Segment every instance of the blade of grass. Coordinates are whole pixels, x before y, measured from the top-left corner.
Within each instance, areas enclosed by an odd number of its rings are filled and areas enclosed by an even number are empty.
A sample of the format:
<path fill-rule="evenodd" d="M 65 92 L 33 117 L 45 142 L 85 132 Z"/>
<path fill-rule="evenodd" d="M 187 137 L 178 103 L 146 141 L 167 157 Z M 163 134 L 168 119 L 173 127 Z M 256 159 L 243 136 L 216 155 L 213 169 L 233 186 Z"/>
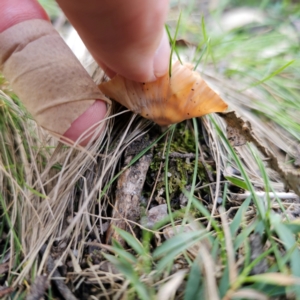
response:
<path fill-rule="evenodd" d="M 209 118 L 212 122 L 217 130 L 218 134 L 221 138 L 226 146 L 230 154 L 234 160 L 240 171 L 243 178 L 244 178 L 246 186 L 247 186 L 247 190 L 250 191 L 254 202 L 258 210 L 259 216 L 261 220 L 265 221 L 265 210 L 262 206 L 260 200 L 256 194 L 254 188 L 246 171 L 240 159 L 237 155 L 233 148 L 224 134 L 212 116 L 210 114 Z"/>
<path fill-rule="evenodd" d="M 231 235 L 234 237 L 240 227 L 241 226 L 242 218 L 249 206 L 251 199 L 251 197 L 247 197 L 247 199 L 243 201 L 242 205 L 240 206 L 233 219 L 230 225 Z"/>
<path fill-rule="evenodd" d="M 120 229 L 115 227 L 115 231 L 124 239 L 126 243 L 132 247 L 136 253 L 140 255 L 144 255 L 145 254 L 145 250 L 141 244 L 136 238 L 126 231 Z"/>
<path fill-rule="evenodd" d="M 238 187 L 243 188 L 241 189 L 247 190 L 248 188 L 247 184 L 243 181 L 242 180 L 235 177 L 227 176 L 224 177 L 233 184 L 237 186 Z"/>
<path fill-rule="evenodd" d="M 300 268 L 298 267 L 300 263 L 300 253 L 299 248 L 295 247 L 297 244 L 294 235 L 285 224 L 281 223 L 280 218 L 278 215 L 273 215 L 271 219 L 272 225 L 274 228 L 280 239 L 282 240 L 287 251 L 293 249 L 290 258 L 290 264 L 292 272 L 292 273 L 295 277 L 300 278 Z M 295 286 L 295 291 L 297 300 L 298 299 L 300 299 L 300 286 Z"/>
<path fill-rule="evenodd" d="M 180 255 L 190 247 L 201 240 L 208 237 L 211 233 L 201 232 L 183 232 L 176 235 L 172 238 L 163 243 L 163 244 L 154 250 L 153 254 L 153 258 L 158 259 L 162 257 L 158 262 L 156 266 L 156 269 L 159 273 L 163 271 L 168 265 L 172 263 L 175 258 Z"/>
<path fill-rule="evenodd" d="M 169 40 L 171 44 L 171 50 L 169 62 L 169 74 L 170 78 L 172 74 L 172 61 L 173 53 L 175 52 L 177 56 L 177 57 L 181 64 L 182 64 L 182 62 L 180 58 L 179 54 L 176 47 L 176 41 L 179 30 L 181 18 L 181 12 L 180 12 L 175 31 L 174 37 L 172 38 L 169 27 L 166 24 L 165 28 L 167 32 L 169 39 Z"/>
<path fill-rule="evenodd" d="M 193 173 L 191 188 L 188 198 L 188 202 L 186 206 L 185 213 L 182 223 L 183 227 L 186 224 L 190 211 L 193 199 L 194 192 L 195 190 L 196 182 L 198 171 L 199 150 L 198 147 L 198 137 L 199 135 L 198 131 L 198 127 L 196 118 L 192 118 L 194 130 L 195 148 L 195 161 Z"/>
<path fill-rule="evenodd" d="M 175 225 L 174 220 L 172 212 L 170 197 L 169 192 L 169 183 L 168 172 L 169 156 L 171 144 L 176 127 L 176 124 L 175 124 L 172 129 L 171 131 L 166 150 L 166 155 L 165 159 L 164 172 L 165 190 L 166 200 L 170 218 L 171 219 L 171 223 L 174 228 Z"/>
<path fill-rule="evenodd" d="M 124 263 L 120 262 L 120 260 L 113 256 L 108 254 L 103 253 L 104 257 L 109 261 L 116 266 L 116 267 L 126 278 L 131 284 L 136 291 L 139 297 L 139 299 L 143 300 L 147 300 L 152 299 L 152 294 L 153 294 L 150 289 L 146 287 L 146 285 L 141 282 L 138 275 L 135 271 L 133 267 L 130 263 Z"/>
<path fill-rule="evenodd" d="M 256 82 L 250 85 L 250 86 L 246 88 L 241 90 L 242 91 L 246 90 L 246 89 L 254 87 L 263 83 L 269 80 L 275 76 L 279 74 L 284 70 L 295 62 L 295 60 L 292 60 L 290 61 L 281 67 L 277 69 L 267 76 L 263 78 L 263 79 Z"/>
<path fill-rule="evenodd" d="M 200 268 L 198 259 L 196 258 L 193 263 L 191 268 L 190 271 L 184 295 L 184 300 L 190 300 L 201 299 L 201 295 L 200 293 L 201 291 L 200 286 L 201 288 L 201 283 L 203 280 L 203 276 Z"/>

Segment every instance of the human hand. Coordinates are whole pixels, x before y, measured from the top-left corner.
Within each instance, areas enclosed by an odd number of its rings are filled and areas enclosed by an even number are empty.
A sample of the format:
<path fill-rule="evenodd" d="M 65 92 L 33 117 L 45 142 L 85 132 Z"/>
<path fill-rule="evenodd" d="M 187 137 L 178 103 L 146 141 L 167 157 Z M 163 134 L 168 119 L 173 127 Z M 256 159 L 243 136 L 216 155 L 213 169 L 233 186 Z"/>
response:
<path fill-rule="evenodd" d="M 136 81 L 153 81 L 167 72 L 170 48 L 164 28 L 164 24 L 168 8 L 168 0 L 118 0 L 106 1 L 88 0 L 84 1 L 76 0 L 58 0 L 59 4 L 97 62 L 101 65 L 108 75 L 112 76 L 117 73 Z M 69 99 L 57 104 L 50 96 L 46 98 L 50 104 L 45 108 L 48 112 L 41 125 L 53 132 L 74 141 L 89 128 L 104 118 L 106 114 L 106 103 L 100 99 L 106 99 L 95 87 L 93 83 L 91 88 L 94 98 L 79 99 L 72 92 L 81 89 L 72 75 L 75 71 L 83 77 L 87 76 L 84 71 L 77 72 L 81 67 L 71 54 L 65 49 L 58 55 L 53 55 L 54 47 L 45 47 L 45 43 L 37 39 L 31 52 L 42 53 L 40 63 L 33 54 L 26 54 L 27 65 L 36 62 L 35 71 L 42 73 L 43 81 L 46 77 L 47 89 L 43 93 L 56 88 L 54 76 L 59 73 L 66 72 L 59 77 L 60 93 L 65 93 L 71 98 L 75 96 L 75 99 Z M 0 21 L 0 67 L 5 72 L 8 68 L 5 64 L 19 51 L 28 48 L 19 41 L 15 48 L 7 50 L 1 52 L 11 38 L 10 33 L 14 27 L 18 31 L 21 25 L 28 35 L 31 29 L 25 30 L 24 28 L 30 23 L 48 27 L 48 17 L 36 0 L 1 0 L 0 7 L 2 14 Z M 42 78 L 36 76 L 34 82 L 30 81 L 26 85 L 27 90 L 31 91 L 32 95 L 24 97 L 30 99 L 22 99 L 22 91 L 20 97 L 33 115 L 30 106 L 34 112 L 40 101 L 40 94 L 35 95 L 35 89 L 40 89 Z M 10 67 L 8 79 L 17 84 L 18 78 L 24 74 L 23 61 L 19 62 Z M 60 68 L 64 61 L 69 59 L 73 63 L 65 68 Z M 90 139 L 86 139 L 80 144 L 85 145 Z M 55 35 L 51 30 L 45 35 Z M 47 69 L 43 64 L 43 60 L 47 62 Z M 29 37 L 28 46 L 32 42 Z M 30 25 L 31 28 L 37 25 Z M 54 128 L 51 123 L 55 124 Z"/>

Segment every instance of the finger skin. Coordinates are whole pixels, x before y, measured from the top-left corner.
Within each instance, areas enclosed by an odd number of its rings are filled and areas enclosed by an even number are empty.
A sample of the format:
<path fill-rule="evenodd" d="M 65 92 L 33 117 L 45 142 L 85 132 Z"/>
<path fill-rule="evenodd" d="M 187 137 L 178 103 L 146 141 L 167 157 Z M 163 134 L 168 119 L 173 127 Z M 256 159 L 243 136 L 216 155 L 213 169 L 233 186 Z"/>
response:
<path fill-rule="evenodd" d="M 89 142 L 91 139 L 88 129 L 91 128 L 95 129 L 93 125 L 105 118 L 107 110 L 105 101 L 96 100 L 93 105 L 88 108 L 85 112 L 74 121 L 69 129 L 65 132 L 64 137 L 72 141 L 76 141 L 81 135 L 84 131 L 89 137 L 87 138 L 82 140 L 80 143 L 81 146 L 86 146 Z M 99 136 L 101 135 L 102 131 L 97 135 Z M 67 140 L 63 139 L 63 140 L 67 142 Z M 92 138 L 96 138 L 98 137 L 94 137 Z"/>
<path fill-rule="evenodd" d="M 45 20 L 48 21 L 49 19 L 43 8 L 39 5 L 37 1 L 33 0 L 1 0 L 0 5 L 0 10 L 3 14 L 0 20 L 0 33 L 5 31 L 17 24 L 26 21 L 37 19 Z M 71 140 L 76 141 L 78 137 L 90 127 L 104 118 L 106 114 L 106 104 L 102 101 L 95 101 L 85 112 L 74 121 L 64 135 L 66 137 Z M 89 139 L 85 139 L 80 145 L 86 145 L 89 141 Z M 19 71 L 16 67 L 15 74 Z M 51 122 L 51 116 L 48 121 Z M 73 80 L 70 77 L 69 80 Z"/>
<path fill-rule="evenodd" d="M 50 20 L 47 14 L 45 11 L 39 4 L 36 0 L 1 0 L 0 3 L 1 18 L 0 19 L 0 32 L 2 32 L 6 29 L 10 27 L 23 21 L 34 19 L 39 19 Z"/>
<path fill-rule="evenodd" d="M 72 24 L 76 29 L 87 47 L 95 59 L 100 64 L 105 64 L 107 68 L 130 79 L 138 81 L 150 81 L 156 78 L 153 62 L 158 48 L 159 48 L 164 32 L 164 23 L 168 12 L 169 0 L 105 0 L 101 1 L 97 0 L 59 0 L 57 1 Z M 159 62 L 155 64 L 157 68 L 161 67 L 160 76 L 167 72 L 169 47 L 164 45 L 164 48 L 158 56 Z"/>

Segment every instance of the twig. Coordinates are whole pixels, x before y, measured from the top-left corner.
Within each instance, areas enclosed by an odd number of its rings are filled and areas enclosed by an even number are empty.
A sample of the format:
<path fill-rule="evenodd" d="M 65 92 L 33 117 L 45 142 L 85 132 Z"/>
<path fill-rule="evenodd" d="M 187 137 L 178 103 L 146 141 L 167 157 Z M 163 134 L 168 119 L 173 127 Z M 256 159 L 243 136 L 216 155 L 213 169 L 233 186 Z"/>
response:
<path fill-rule="evenodd" d="M 195 158 L 195 154 L 193 153 L 183 153 L 175 152 L 171 152 L 170 154 L 169 152 L 169 157 L 174 158 Z"/>
<path fill-rule="evenodd" d="M 299 200 L 299 196 L 297 194 L 289 192 L 275 192 L 277 193 L 270 192 L 268 193 L 260 191 L 255 192 L 255 193 L 258 197 L 262 197 L 263 198 L 267 196 L 271 198 L 275 198 L 276 197 L 280 199 L 286 199 Z M 245 193 L 241 194 L 236 194 L 232 193 L 229 195 L 233 196 L 234 200 L 243 200 L 252 195 L 251 194 L 251 193 L 247 191 Z"/>
<path fill-rule="evenodd" d="M 148 153 L 142 156 L 137 162 L 125 170 L 120 176 L 118 180 L 116 194 L 116 199 L 113 208 L 112 219 L 120 219 L 118 220 L 112 220 L 108 229 L 106 239 L 108 244 L 110 243 L 112 238 L 114 239 L 124 246 L 125 242 L 115 230 L 115 228 L 118 228 L 129 231 L 131 229 L 127 220 L 137 221 L 140 217 L 140 200 L 147 172 L 152 160 L 152 153 Z M 125 153 L 124 167 L 126 168 L 135 155 L 141 151 L 140 147 L 144 147 L 150 141 L 146 141 L 144 136 L 138 139 L 128 147 Z"/>
<path fill-rule="evenodd" d="M 48 274 L 52 274 L 53 279 L 52 277 L 51 279 L 54 283 L 62 296 L 67 300 L 78 300 L 73 294 L 64 282 L 63 280 L 57 279 L 62 277 L 60 273 L 57 269 L 57 266 L 54 261 L 50 254 L 49 254 L 47 259 L 46 266 L 46 267 Z M 43 255 L 47 247 L 45 244 L 40 251 L 41 255 Z"/>

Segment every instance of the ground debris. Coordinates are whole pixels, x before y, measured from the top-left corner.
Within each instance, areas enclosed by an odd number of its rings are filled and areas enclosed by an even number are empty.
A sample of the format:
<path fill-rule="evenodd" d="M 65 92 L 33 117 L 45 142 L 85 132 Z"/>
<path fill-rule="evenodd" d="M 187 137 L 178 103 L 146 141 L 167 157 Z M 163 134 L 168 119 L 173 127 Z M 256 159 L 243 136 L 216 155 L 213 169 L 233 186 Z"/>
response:
<path fill-rule="evenodd" d="M 44 294 L 47 289 L 49 284 L 47 276 L 43 275 L 41 276 L 36 277 L 34 283 L 31 285 L 29 294 L 27 295 L 26 300 L 38 300 L 42 298 Z"/>
<path fill-rule="evenodd" d="M 0 274 L 2 275 L 6 273 L 9 269 L 10 264 L 11 263 L 8 262 L 0 264 Z"/>
<path fill-rule="evenodd" d="M 204 236 L 206 232 L 206 229 L 201 228 L 200 223 L 196 223 L 194 220 L 194 222 L 187 224 L 183 226 L 181 225 L 177 225 L 174 227 L 171 226 L 166 228 L 163 230 L 163 234 L 166 240 L 170 239 L 178 234 L 182 232 L 186 233 L 195 232 L 203 233 Z M 210 241 L 206 238 L 204 238 L 199 241 L 187 249 L 188 253 L 194 258 L 197 257 L 202 248 L 206 246 L 207 250 L 211 250 L 211 246 Z"/>
<path fill-rule="evenodd" d="M 167 204 L 162 204 L 151 208 L 148 212 L 147 215 L 143 221 L 145 227 L 149 228 L 153 228 L 154 225 L 158 222 L 162 220 L 168 216 L 168 213 Z"/>
<path fill-rule="evenodd" d="M 298 144 L 296 148 L 296 156 L 295 158 L 294 165 L 296 168 L 300 168 L 300 144 Z"/>
<path fill-rule="evenodd" d="M 120 274 L 120 272 L 111 262 L 107 261 L 103 261 L 99 266 L 100 270 L 101 270 L 108 273 L 113 274 Z"/>
<path fill-rule="evenodd" d="M 195 154 L 193 153 L 183 153 L 175 152 L 171 152 L 170 154 L 169 152 L 169 157 L 174 158 L 195 158 Z"/>
<path fill-rule="evenodd" d="M 49 254 L 47 258 L 46 266 L 47 272 L 48 274 L 52 274 L 52 276 L 51 280 L 55 285 L 59 292 L 63 297 L 66 300 L 78 300 L 73 294 L 68 287 L 64 282 L 61 277 L 62 277 L 60 273 L 57 269 L 57 267 L 54 260 L 53 259 L 50 254 Z M 44 245 L 40 251 L 41 256 L 45 253 L 47 245 Z"/>
<path fill-rule="evenodd" d="M 0 287 L 0 298 L 4 297 L 5 296 L 8 294 L 12 293 L 14 290 L 12 287 L 2 287 L 4 286 Z"/>
<path fill-rule="evenodd" d="M 245 122 L 242 118 L 237 116 L 236 112 L 232 111 L 227 113 L 220 113 L 219 115 L 224 119 L 231 131 L 234 129 L 235 135 L 238 134 L 243 137 L 248 142 L 252 142 L 257 148 L 265 157 L 267 163 L 270 168 L 275 171 L 279 174 L 287 189 L 290 189 L 300 196 L 300 186 L 299 182 L 300 178 L 300 172 L 291 166 L 284 164 L 284 159 L 281 160 L 279 153 L 274 153 L 261 142 L 257 137 L 252 129 L 250 122 Z M 232 137 L 231 141 L 239 141 L 241 138 L 236 139 Z"/>
<path fill-rule="evenodd" d="M 262 241 L 262 237 L 257 233 L 254 233 L 250 235 L 250 240 L 251 256 L 250 258 L 252 263 L 256 258 L 257 258 L 264 253 L 264 245 Z M 251 275 L 262 274 L 268 271 L 268 264 L 266 258 L 264 258 L 258 262 L 253 268 L 251 271 Z"/>
<path fill-rule="evenodd" d="M 114 239 L 124 246 L 124 241 L 115 230 L 114 227 L 129 231 L 130 225 L 127 221 L 131 221 L 138 222 L 141 214 L 140 209 L 141 199 L 143 188 L 148 170 L 152 160 L 152 153 L 150 152 L 144 155 L 135 163 L 131 166 L 127 167 L 130 162 L 133 158 L 137 151 L 136 144 L 138 142 L 142 143 L 144 148 L 145 137 L 141 137 L 128 147 L 125 153 L 124 168 L 126 168 L 124 172 L 120 176 L 117 183 L 116 196 L 112 214 L 112 220 L 107 232 L 107 243 L 111 243 L 111 240 Z"/>

